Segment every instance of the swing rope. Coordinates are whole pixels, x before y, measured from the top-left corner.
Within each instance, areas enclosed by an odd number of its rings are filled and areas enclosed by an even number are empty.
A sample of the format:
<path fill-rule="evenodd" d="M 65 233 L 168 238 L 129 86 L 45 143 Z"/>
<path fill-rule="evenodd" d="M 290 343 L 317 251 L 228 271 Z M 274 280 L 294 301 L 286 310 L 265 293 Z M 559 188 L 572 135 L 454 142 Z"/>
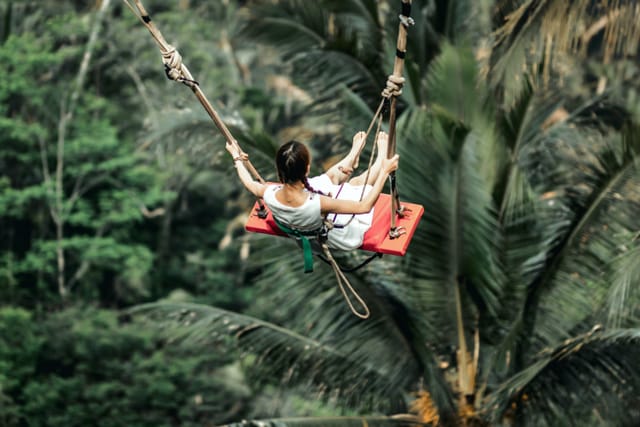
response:
<path fill-rule="evenodd" d="M 350 309 L 354 315 L 364 320 L 370 318 L 370 312 L 369 308 L 364 300 L 354 288 L 346 276 L 346 272 L 354 271 L 364 266 L 376 258 L 383 255 L 376 252 L 359 265 L 351 269 L 346 269 L 340 266 L 333 256 L 326 242 L 320 242 L 324 255 L 321 259 L 329 264 L 333 270 L 341 292 Z M 365 140 L 366 142 L 374 125 L 377 121 L 376 137 L 373 146 L 365 176 L 364 183 L 368 182 L 371 169 L 376 152 L 377 146 L 376 142 L 381 128 L 383 118 L 382 113 L 386 101 L 384 94 L 387 93 L 391 96 L 398 96 L 401 92 L 401 86 L 404 80 L 398 82 L 398 78 L 388 82 L 387 87 L 383 90 L 383 97 L 365 133 Z M 338 215 L 334 214 L 331 220 L 325 215 L 325 225 L 328 227 L 336 227 L 334 223 Z M 348 294 L 349 291 L 362 308 L 362 312 L 357 310 Z M 351 174 L 355 168 L 356 161 L 367 142 L 364 143 L 360 149 L 351 166 Z M 356 217 L 353 213 L 346 223 L 337 225 L 337 227 L 346 227 Z M 335 196 L 336 200 L 346 183 L 346 179 L 340 186 Z M 365 195 L 366 185 L 363 185 L 360 197 L 361 201 Z M 392 210 L 392 216 L 395 221 L 395 211 Z"/>
<path fill-rule="evenodd" d="M 353 314 L 361 319 L 368 319 L 370 316 L 370 312 L 369 308 L 363 299 L 354 288 L 342 270 L 333 256 L 326 242 L 323 242 L 321 245 L 324 255 L 330 264 L 333 270 L 338 283 L 339 288 L 344 298 Z M 361 312 L 357 310 L 347 292 L 347 290 L 351 293 L 360 306 L 362 307 L 363 311 Z"/>
<path fill-rule="evenodd" d="M 199 84 L 193 77 L 184 63 L 180 54 L 175 47 L 169 44 L 155 25 L 140 0 L 133 0 L 135 7 L 127 0 L 122 0 L 148 30 L 158 46 L 161 53 L 166 75 L 169 79 L 182 83 L 190 88 L 224 137 L 241 155 L 233 161 L 242 160 L 247 169 L 255 179 L 264 184 L 264 180 L 252 164 L 249 159 L 200 88 Z M 389 114 L 389 143 L 386 158 L 391 158 L 396 152 L 395 129 L 397 98 L 402 92 L 402 86 L 405 80 L 402 76 L 406 49 L 407 28 L 415 23 L 410 16 L 411 10 L 411 0 L 402 0 L 402 5 L 393 74 L 389 76 L 386 85 L 381 94 L 382 99 L 365 133 L 365 142 L 377 121 L 376 137 L 370 158 L 365 181 L 368 181 L 370 170 L 372 166 L 376 147 L 375 143 L 381 127 L 383 109 L 386 103 L 390 103 Z M 370 311 L 364 300 L 356 291 L 331 253 L 325 238 L 320 242 L 325 261 L 331 265 L 337 280 L 341 292 L 353 314 L 362 319 L 370 318 Z M 391 227 L 388 233 L 392 239 L 404 233 L 396 225 L 396 214 L 402 215 L 403 209 L 400 205 L 394 171 L 389 177 L 391 186 Z M 258 199 L 258 215 L 262 218 L 266 218 L 267 212 L 262 200 Z M 351 174 L 355 168 L 357 159 L 367 143 L 360 148 L 347 176 Z M 349 297 L 349 291 L 357 302 L 364 311 L 358 311 Z M 325 218 L 329 230 L 334 224 Z M 380 254 L 375 254 L 362 264 L 369 262 Z M 344 185 L 344 181 L 336 194 L 336 199 Z M 364 195 L 365 187 L 363 186 L 360 201 Z M 354 219 L 354 214 L 345 226 Z"/>
<path fill-rule="evenodd" d="M 390 103 L 389 114 L 389 141 L 387 153 L 387 158 L 394 156 L 396 151 L 396 116 L 397 98 L 402 94 L 402 86 L 405 80 L 403 76 L 404 60 L 406 53 L 407 29 L 415 23 L 411 16 L 411 0 L 402 0 L 401 12 L 399 16 L 400 21 L 396 46 L 396 54 L 393 72 L 388 78 L 386 85 L 381 94 L 383 98 L 370 123 L 365 134 L 366 141 L 375 122 L 379 122 L 366 176 L 365 183 L 368 181 L 370 170 L 373 163 L 377 140 L 382 120 L 381 114 L 386 101 Z M 362 319 L 367 319 L 370 315 L 370 311 L 366 303 L 353 287 L 341 268 L 332 255 L 326 242 L 322 242 L 322 248 L 326 258 L 334 271 L 340 289 L 353 314 Z M 389 176 L 391 191 L 391 225 L 389 231 L 390 239 L 398 238 L 406 232 L 403 227 L 398 227 L 396 215 L 404 216 L 404 207 L 400 204 L 395 171 Z M 348 290 L 365 311 L 360 312 L 356 309 L 346 291 Z M 360 149 L 353 161 L 351 168 L 351 174 L 355 168 L 356 161 L 364 147 L 365 143 Z M 341 185 L 335 197 L 338 198 L 346 180 Z M 359 199 L 364 198 L 365 185 Z M 346 225 L 356 216 L 352 215 Z M 338 218 L 335 213 L 332 220 Z M 371 257 L 367 262 L 375 258 Z"/>
<path fill-rule="evenodd" d="M 397 98 L 402 93 L 401 89 L 404 82 L 403 72 L 404 66 L 404 59 L 406 55 L 408 28 L 415 23 L 411 16 L 411 0 L 402 0 L 399 26 L 396 47 L 396 53 L 393 72 L 387 81 L 387 87 L 383 91 L 382 96 L 390 100 L 389 136 L 388 157 L 395 155 L 396 149 L 396 116 Z M 397 227 L 396 214 L 402 216 L 405 208 L 400 205 L 395 172 L 390 175 L 391 197 L 391 226 L 389 231 L 389 235 L 392 239 L 398 237 L 406 232 L 402 227 Z"/>
<path fill-rule="evenodd" d="M 129 0 L 122 0 L 126 5 L 143 24 L 148 30 L 158 46 L 161 54 L 166 76 L 170 79 L 184 84 L 189 87 L 198 99 L 218 129 L 223 135 L 226 141 L 239 151 L 241 154 L 237 160 L 242 160 L 247 169 L 255 179 L 261 183 L 266 183 L 250 161 L 248 156 L 241 148 L 218 113 L 213 107 L 201 89 L 198 83 L 193 77 L 187 67 L 182 61 L 182 57 L 176 48 L 167 42 L 151 18 L 140 0 L 134 0 L 135 6 L 131 4 Z M 258 213 L 259 217 L 266 218 L 267 212 L 262 200 L 258 199 L 259 208 Z"/>
<path fill-rule="evenodd" d="M 411 16 L 411 0 L 402 0 L 401 12 L 399 16 L 399 26 L 393 72 L 388 78 L 385 87 L 381 93 L 382 99 L 367 129 L 364 139 L 367 140 L 375 122 L 378 121 L 376 136 L 365 178 L 365 184 L 368 180 L 375 153 L 377 139 L 381 126 L 383 110 L 385 103 L 389 102 L 389 141 L 387 153 L 387 158 L 394 157 L 396 150 L 396 117 L 397 99 L 402 93 L 402 88 L 406 78 L 402 77 L 404 65 L 404 59 L 406 55 L 407 33 L 409 27 L 415 24 Z M 391 211 L 391 223 L 389 235 L 393 240 L 406 232 L 403 228 L 396 225 L 396 214 L 402 217 L 406 208 L 401 205 L 397 188 L 396 173 L 394 172 L 390 175 Z M 347 177 L 352 173 L 356 166 L 358 158 L 365 146 L 366 141 L 359 150 L 351 165 L 351 171 L 347 173 Z M 335 198 L 337 199 L 347 179 L 339 187 Z M 365 189 L 363 185 L 360 201 L 364 198 Z M 356 215 L 353 215 L 343 226 L 347 226 Z M 338 217 L 334 213 L 333 222 Z"/>
<path fill-rule="evenodd" d="M 364 136 L 365 144 L 362 145 L 359 150 L 351 165 L 351 171 L 346 175 L 351 175 L 356 167 L 357 159 L 363 150 L 372 128 L 376 121 L 378 122 L 373 146 L 365 176 L 364 183 L 368 182 L 370 172 L 376 152 L 377 148 L 376 144 L 378 135 L 380 131 L 383 117 L 381 115 L 385 101 L 383 98 L 367 129 Z M 334 197 L 337 200 L 347 180 L 346 178 L 340 185 Z M 354 218 L 356 214 L 352 214 L 350 219 L 345 224 L 341 224 L 340 227 L 346 227 Z M 359 198 L 360 202 L 363 199 L 366 187 L 363 185 L 362 191 Z M 337 214 L 334 213 L 332 221 L 333 222 L 337 219 Z"/>

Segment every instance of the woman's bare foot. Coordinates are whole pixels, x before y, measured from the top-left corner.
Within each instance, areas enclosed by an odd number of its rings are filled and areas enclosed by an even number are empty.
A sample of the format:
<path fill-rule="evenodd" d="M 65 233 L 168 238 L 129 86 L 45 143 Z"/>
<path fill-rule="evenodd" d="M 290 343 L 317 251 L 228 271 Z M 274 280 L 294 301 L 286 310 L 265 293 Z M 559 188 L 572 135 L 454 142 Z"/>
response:
<path fill-rule="evenodd" d="M 366 132 L 360 131 L 355 134 L 352 141 L 352 147 L 350 152 L 348 156 L 351 160 L 352 169 L 356 169 L 359 164 L 359 157 L 366 143 Z"/>
<path fill-rule="evenodd" d="M 377 149 L 377 155 L 376 162 L 381 162 L 382 158 L 386 158 L 388 153 L 388 135 L 385 131 L 381 131 L 376 139 Z"/>
<path fill-rule="evenodd" d="M 383 160 L 387 158 L 388 142 L 388 137 L 387 133 L 382 131 L 378 133 L 376 140 L 377 150 L 376 159 L 369 170 L 364 172 L 358 176 L 351 179 L 350 182 L 353 185 L 363 185 L 367 184 L 372 185 L 376 181 L 381 169 Z"/>
<path fill-rule="evenodd" d="M 366 143 L 366 132 L 360 131 L 355 134 L 352 141 L 352 147 L 349 153 L 341 160 L 330 168 L 326 173 L 334 184 L 340 184 L 350 177 L 353 172 L 357 167 L 359 163 L 359 157 Z"/>

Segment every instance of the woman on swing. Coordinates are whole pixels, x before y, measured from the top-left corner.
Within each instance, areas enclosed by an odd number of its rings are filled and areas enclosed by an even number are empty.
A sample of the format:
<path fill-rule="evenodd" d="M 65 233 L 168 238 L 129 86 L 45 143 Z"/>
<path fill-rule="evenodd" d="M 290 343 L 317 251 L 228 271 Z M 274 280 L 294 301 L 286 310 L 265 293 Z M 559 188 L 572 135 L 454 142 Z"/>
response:
<path fill-rule="evenodd" d="M 255 196 L 263 199 L 277 221 L 289 228 L 304 232 L 318 230 L 322 225 L 325 214 L 335 213 L 334 223 L 338 226 L 328 234 L 328 247 L 343 250 L 356 249 L 362 245 L 364 235 L 371 226 L 373 217 L 373 208 L 389 174 L 397 169 L 399 156 L 386 159 L 388 140 L 387 133 L 379 132 L 377 140 L 377 157 L 369 171 L 351 179 L 341 187 L 342 178 L 351 173 L 352 167 L 357 165 L 358 156 L 365 142 L 366 132 L 358 132 L 353 138 L 352 148 L 348 155 L 320 176 L 308 178 L 311 160 L 309 151 L 305 145 L 296 141 L 291 141 L 282 145 L 277 152 L 275 161 L 280 184 L 263 184 L 253 179 L 243 162 L 248 157 L 231 144 L 227 143 L 226 149 L 233 157 L 240 181 Z"/>

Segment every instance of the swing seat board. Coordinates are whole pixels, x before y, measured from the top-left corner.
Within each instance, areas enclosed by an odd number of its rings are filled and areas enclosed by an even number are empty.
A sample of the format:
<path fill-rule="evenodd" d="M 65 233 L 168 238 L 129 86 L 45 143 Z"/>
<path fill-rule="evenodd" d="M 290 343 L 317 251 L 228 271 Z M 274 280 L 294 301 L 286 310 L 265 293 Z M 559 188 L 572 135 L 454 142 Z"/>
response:
<path fill-rule="evenodd" d="M 374 214 L 371 228 L 365 234 L 363 243 L 359 249 L 379 253 L 398 256 L 404 256 L 415 231 L 424 212 L 423 206 L 411 203 L 401 202 L 401 206 L 405 208 L 404 217 L 396 216 L 396 227 L 402 227 L 405 233 L 394 239 L 389 238 L 389 231 L 391 223 L 391 195 L 381 193 L 374 207 Z M 257 201 L 245 225 L 246 231 L 278 236 L 287 236 L 276 224 L 270 211 L 265 219 L 260 219 L 256 213 L 259 207 Z"/>

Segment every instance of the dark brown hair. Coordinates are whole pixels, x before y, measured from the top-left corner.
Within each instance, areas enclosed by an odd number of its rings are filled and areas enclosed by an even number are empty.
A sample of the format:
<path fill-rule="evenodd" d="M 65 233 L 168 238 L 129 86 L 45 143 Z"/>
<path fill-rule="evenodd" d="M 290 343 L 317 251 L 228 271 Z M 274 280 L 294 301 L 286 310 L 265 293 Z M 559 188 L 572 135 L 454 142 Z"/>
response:
<path fill-rule="evenodd" d="M 302 182 L 307 190 L 314 193 L 323 194 L 323 193 L 312 188 L 307 181 L 307 172 L 310 162 L 310 153 L 306 146 L 298 141 L 292 140 L 282 145 L 278 150 L 276 156 L 276 165 L 278 177 L 281 182 L 287 184 L 293 184 L 297 182 Z"/>
<path fill-rule="evenodd" d="M 283 183 L 292 184 L 303 180 L 306 176 L 310 161 L 310 155 L 309 151 L 304 144 L 296 141 L 289 141 L 281 146 L 278 150 L 276 156 L 276 165 L 279 180 Z"/>

